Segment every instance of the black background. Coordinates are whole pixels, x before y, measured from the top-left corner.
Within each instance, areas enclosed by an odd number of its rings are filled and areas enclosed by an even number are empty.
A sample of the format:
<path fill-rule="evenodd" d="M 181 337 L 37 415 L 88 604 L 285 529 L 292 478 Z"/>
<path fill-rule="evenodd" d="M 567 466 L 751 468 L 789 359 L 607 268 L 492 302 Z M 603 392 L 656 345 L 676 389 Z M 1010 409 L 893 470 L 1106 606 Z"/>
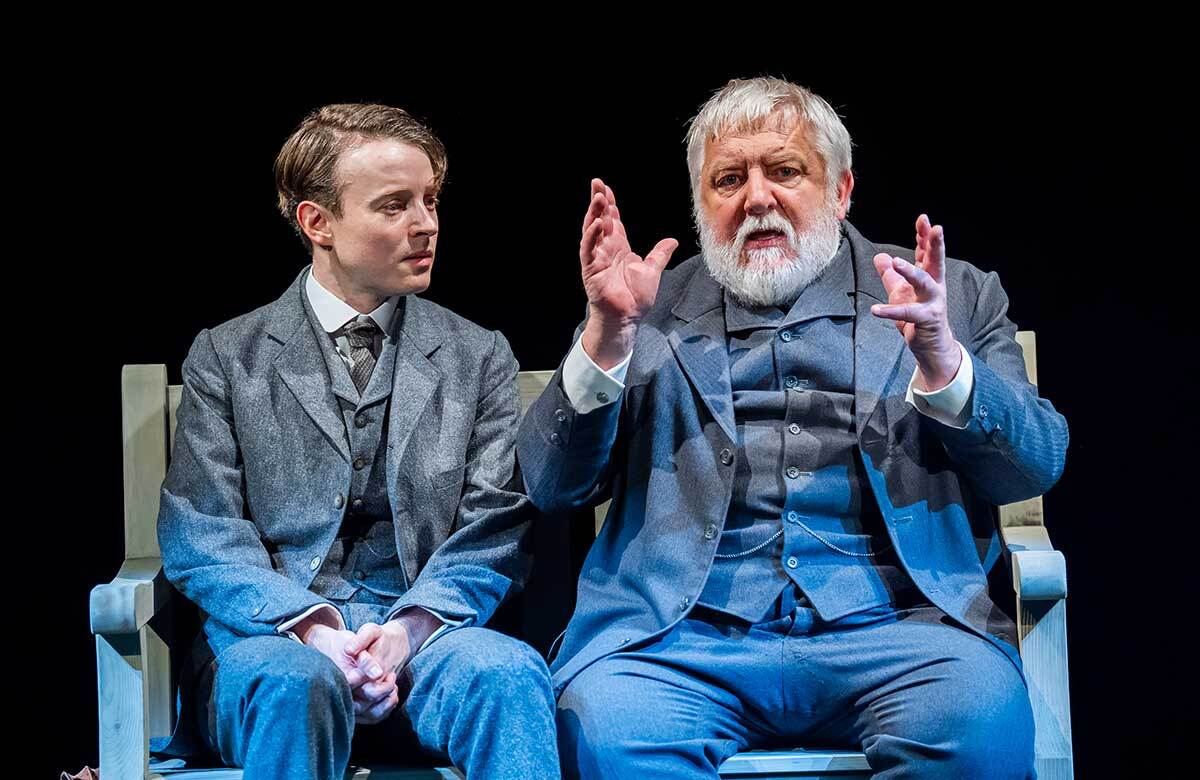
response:
<path fill-rule="evenodd" d="M 1018 46 L 978 52 L 965 48 L 931 66 L 921 58 L 882 56 L 863 73 L 834 57 L 742 57 L 698 47 L 665 66 L 600 63 L 585 50 L 544 52 L 528 40 L 510 49 L 502 45 L 456 69 L 408 56 L 367 69 L 333 57 L 301 69 L 313 53 L 281 53 L 271 68 L 246 69 L 223 62 L 219 44 L 195 58 L 115 51 L 85 89 L 56 107 L 69 117 L 48 142 L 66 173 L 44 173 L 56 186 L 36 204 L 48 223 L 37 236 L 30 286 L 19 301 L 37 319 L 9 323 L 14 340 L 30 349 L 48 329 L 71 346 L 59 380 L 38 385 L 13 374 L 33 459 L 22 511 L 34 539 L 53 538 L 54 558 L 37 575 L 53 582 L 48 611 L 36 597 L 28 626 L 58 626 L 51 632 L 15 630 L 11 641 L 44 640 L 31 649 L 39 680 L 39 718 L 57 734 L 36 775 L 97 762 L 94 655 L 87 623 L 87 591 L 114 576 L 122 559 L 119 372 L 122 364 L 166 362 L 172 382 L 195 333 L 278 297 L 307 259 L 275 209 L 271 165 L 279 146 L 306 111 L 324 103 L 366 100 L 401 105 L 429 122 L 448 147 L 450 163 L 430 298 L 508 337 L 524 369 L 552 369 L 565 353 L 584 304 L 577 263 L 578 233 L 591 176 L 603 176 L 617 191 L 635 250 L 645 251 L 663 236 L 681 239 L 677 262 L 695 252 L 683 145 L 686 120 L 731 75 L 786 76 L 821 93 L 842 113 L 855 144 L 856 189 L 849 218 L 869 239 L 912 245 L 912 222 L 922 210 L 946 227 L 950 254 L 1000 274 L 1018 326 L 1038 331 L 1040 387 L 1070 422 L 1071 444 L 1063 479 L 1045 498 L 1048 527 L 1068 562 L 1071 689 L 1077 777 L 1134 776 L 1182 749 L 1196 717 L 1184 711 L 1195 685 L 1190 621 L 1196 590 L 1187 562 L 1197 534 L 1176 463 L 1184 438 L 1182 393 L 1195 351 L 1178 334 L 1183 300 L 1191 297 L 1184 235 L 1155 212 L 1152 173 L 1168 162 L 1159 130 L 1138 118 L 1155 114 L 1157 79 L 1101 57 L 1029 58 Z M 33 153 L 27 161 L 49 172 L 50 162 Z"/>

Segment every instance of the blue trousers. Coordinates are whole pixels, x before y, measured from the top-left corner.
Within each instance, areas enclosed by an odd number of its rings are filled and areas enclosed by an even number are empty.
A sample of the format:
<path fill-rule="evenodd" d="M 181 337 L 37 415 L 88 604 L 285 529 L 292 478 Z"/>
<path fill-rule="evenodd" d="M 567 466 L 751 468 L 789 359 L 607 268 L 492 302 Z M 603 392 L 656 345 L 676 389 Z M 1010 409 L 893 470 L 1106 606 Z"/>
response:
<path fill-rule="evenodd" d="M 563 691 L 556 710 L 564 778 L 717 778 L 717 766 L 738 751 L 752 748 L 853 747 L 863 750 L 876 778 L 1034 778 L 1032 711 L 1017 657 L 951 623 L 939 609 L 927 605 L 909 609 L 879 608 L 824 624 L 810 607 L 797 606 L 784 616 L 764 624 L 728 624 L 713 612 L 693 613 L 659 641 L 608 656 L 581 671 Z"/>
<path fill-rule="evenodd" d="M 545 662 L 528 645 L 486 628 L 466 627 L 447 632 L 414 657 L 404 678 L 412 690 L 387 720 L 377 725 L 355 727 L 351 691 L 342 672 L 325 656 L 288 638 L 277 636 L 253 637 L 236 642 L 217 657 L 207 709 L 209 741 L 227 765 L 243 767 L 246 780 L 267 779 L 342 778 L 350 760 L 352 743 L 356 758 L 398 764 L 425 764 L 447 759 L 471 777 L 503 779 L 558 778 L 558 759 L 555 749 L 552 690 Z"/>

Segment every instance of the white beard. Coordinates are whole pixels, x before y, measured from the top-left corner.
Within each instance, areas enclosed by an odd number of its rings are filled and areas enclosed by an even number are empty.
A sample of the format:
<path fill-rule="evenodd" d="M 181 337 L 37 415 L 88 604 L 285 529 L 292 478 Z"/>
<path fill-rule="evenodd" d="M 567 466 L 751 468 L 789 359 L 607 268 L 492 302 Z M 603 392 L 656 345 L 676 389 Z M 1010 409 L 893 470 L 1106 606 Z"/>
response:
<path fill-rule="evenodd" d="M 739 228 L 737 234 L 730 243 L 721 243 L 710 225 L 697 210 L 695 214 L 704 261 L 713 277 L 742 303 L 757 306 L 779 306 L 792 304 L 803 290 L 826 268 L 836 254 L 840 241 L 840 227 L 836 212 L 838 204 L 835 193 L 824 205 L 813 222 L 806 230 L 798 232 L 788 220 L 776 212 L 769 212 L 761 217 L 748 217 Z M 745 244 L 748 234 L 763 230 L 779 230 L 786 237 L 786 246 L 745 250 Z M 745 253 L 746 263 L 740 260 Z"/>

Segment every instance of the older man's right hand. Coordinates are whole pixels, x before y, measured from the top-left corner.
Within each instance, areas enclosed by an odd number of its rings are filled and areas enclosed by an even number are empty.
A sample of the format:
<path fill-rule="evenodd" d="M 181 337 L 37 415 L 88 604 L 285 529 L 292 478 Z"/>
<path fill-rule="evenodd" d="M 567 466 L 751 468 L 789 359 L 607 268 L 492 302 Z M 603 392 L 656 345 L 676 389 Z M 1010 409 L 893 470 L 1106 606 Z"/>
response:
<path fill-rule="evenodd" d="M 583 222 L 580 256 L 582 276 L 589 303 L 589 318 L 581 337 L 583 349 L 599 367 L 606 370 L 621 362 L 631 352 L 639 321 L 655 302 L 661 274 L 679 244 L 674 238 L 660 240 L 644 259 L 631 250 L 612 189 L 598 179 L 592 179 L 592 197 Z"/>

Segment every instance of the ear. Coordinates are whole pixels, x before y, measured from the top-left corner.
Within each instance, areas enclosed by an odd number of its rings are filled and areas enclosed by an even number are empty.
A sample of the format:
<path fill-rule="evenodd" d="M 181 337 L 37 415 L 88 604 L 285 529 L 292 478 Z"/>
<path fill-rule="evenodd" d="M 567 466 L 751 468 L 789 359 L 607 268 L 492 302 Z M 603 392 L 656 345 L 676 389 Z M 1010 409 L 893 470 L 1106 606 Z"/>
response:
<path fill-rule="evenodd" d="M 314 202 L 306 200 L 299 203 L 296 209 L 296 216 L 297 222 L 305 235 L 316 246 L 326 249 L 332 248 L 333 238 L 330 222 L 332 217 L 325 208 Z"/>
<path fill-rule="evenodd" d="M 851 195 L 854 185 L 854 177 L 852 172 L 848 168 L 842 175 L 838 184 L 838 211 L 837 216 L 839 220 L 844 219 L 848 211 L 851 200 Z"/>

